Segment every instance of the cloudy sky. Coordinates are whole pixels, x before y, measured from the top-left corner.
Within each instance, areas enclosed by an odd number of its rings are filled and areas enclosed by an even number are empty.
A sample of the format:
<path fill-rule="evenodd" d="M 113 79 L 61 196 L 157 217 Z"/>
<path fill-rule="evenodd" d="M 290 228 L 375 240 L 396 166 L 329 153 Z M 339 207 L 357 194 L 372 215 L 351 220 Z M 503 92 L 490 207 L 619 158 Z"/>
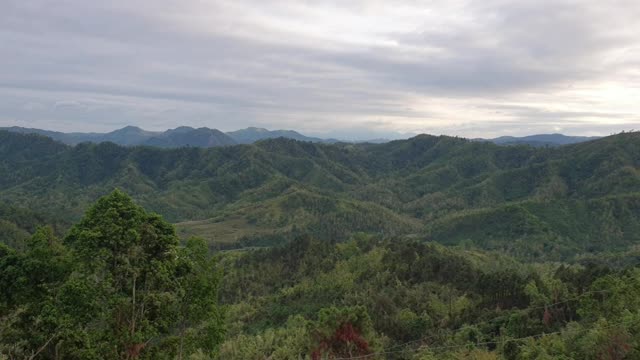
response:
<path fill-rule="evenodd" d="M 248 126 L 295 129 L 308 134 L 354 138 L 388 136 L 398 133 L 425 133 L 483 137 L 556 132 L 599 136 L 640 127 L 640 0 L 532 0 L 528 1 L 388 0 L 311 1 L 275 0 L 2 0 L 0 8 L 0 126 L 24 126 L 66 131 L 108 131 L 130 124 L 151 130 L 161 130 L 181 125 L 204 126 L 228 131 Z"/>

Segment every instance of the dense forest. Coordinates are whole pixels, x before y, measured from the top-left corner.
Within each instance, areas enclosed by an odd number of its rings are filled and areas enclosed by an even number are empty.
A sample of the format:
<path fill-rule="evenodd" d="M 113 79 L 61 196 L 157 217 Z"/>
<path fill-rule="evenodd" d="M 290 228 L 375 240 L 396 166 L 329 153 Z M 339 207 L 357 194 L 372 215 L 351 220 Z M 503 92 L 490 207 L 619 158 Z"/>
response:
<path fill-rule="evenodd" d="M 212 355 L 224 332 L 221 314 L 217 301 L 219 274 L 203 240 L 189 239 L 180 246 L 174 227 L 157 215 L 148 213 L 123 193 L 117 190 L 96 202 L 62 240 L 57 238 L 51 228 L 41 226 L 18 250 L 0 243 L 0 357 L 11 359 L 133 359 L 142 357 L 150 359 L 180 359 L 192 354 L 204 356 Z"/>
<path fill-rule="evenodd" d="M 0 132 L 0 359 L 595 359 L 640 359 L 640 133 L 624 133 L 588 142 L 557 147 L 504 146 L 450 137 L 423 136 L 381 144 L 320 144 L 279 138 L 228 147 L 163 149 L 145 146 L 123 147 L 112 143 L 65 145 L 43 136 Z"/>

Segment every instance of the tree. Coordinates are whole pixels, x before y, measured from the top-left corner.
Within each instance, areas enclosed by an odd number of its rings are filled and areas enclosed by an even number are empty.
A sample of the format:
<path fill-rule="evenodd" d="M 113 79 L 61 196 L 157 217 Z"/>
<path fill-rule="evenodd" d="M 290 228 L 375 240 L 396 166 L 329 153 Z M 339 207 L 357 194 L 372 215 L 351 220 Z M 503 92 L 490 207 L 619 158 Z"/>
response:
<path fill-rule="evenodd" d="M 349 357 L 369 355 L 372 351 L 370 342 L 374 335 L 372 323 L 365 308 L 361 306 L 338 308 L 335 307 L 325 308 L 320 311 L 315 326 L 316 337 L 318 341 L 318 345 L 312 354 L 312 360 L 320 359 L 324 356 L 333 357 Z"/>
<path fill-rule="evenodd" d="M 112 358 L 138 358 L 142 350 L 154 340 L 169 332 L 171 304 L 176 301 L 172 291 L 175 287 L 174 273 L 178 244 L 178 240 L 171 225 L 163 221 L 159 216 L 147 213 L 122 191 L 117 190 L 102 198 L 88 210 L 81 222 L 73 227 L 66 239 L 78 262 L 77 272 L 82 276 L 75 278 L 74 286 L 82 286 L 94 291 L 92 302 L 100 313 L 92 315 L 90 328 L 95 329 L 93 343 L 100 345 L 102 352 Z"/>
<path fill-rule="evenodd" d="M 25 242 L 25 250 L 21 253 L 0 245 L 0 354 L 8 354 L 12 357 L 33 358 L 38 355 L 54 351 L 49 346 L 60 339 L 62 332 L 59 320 L 55 313 L 55 300 L 60 284 L 65 281 L 71 269 L 71 262 L 67 251 L 58 239 L 54 236 L 51 228 L 39 228 L 33 236 Z"/>
<path fill-rule="evenodd" d="M 169 358 L 174 354 L 183 357 L 186 338 L 191 350 L 200 349 L 211 351 L 220 341 L 222 327 L 216 304 L 218 275 L 207 256 L 207 247 L 192 240 L 181 250 L 174 228 L 157 215 L 148 213 L 123 192 L 117 190 L 100 199 L 87 212 L 84 218 L 72 228 L 65 241 L 72 250 L 76 265 L 74 272 L 62 287 L 59 306 L 71 327 L 68 358 L 91 358 L 97 356 L 116 359 Z"/>
<path fill-rule="evenodd" d="M 176 272 L 178 288 L 177 315 L 177 333 L 178 341 L 177 358 L 181 360 L 188 354 L 197 351 L 210 355 L 216 350 L 217 345 L 223 341 L 223 315 L 217 306 L 218 286 L 220 275 L 213 258 L 209 256 L 207 246 L 203 239 L 197 238 L 192 238 L 187 240 L 184 248 L 180 249 Z"/>

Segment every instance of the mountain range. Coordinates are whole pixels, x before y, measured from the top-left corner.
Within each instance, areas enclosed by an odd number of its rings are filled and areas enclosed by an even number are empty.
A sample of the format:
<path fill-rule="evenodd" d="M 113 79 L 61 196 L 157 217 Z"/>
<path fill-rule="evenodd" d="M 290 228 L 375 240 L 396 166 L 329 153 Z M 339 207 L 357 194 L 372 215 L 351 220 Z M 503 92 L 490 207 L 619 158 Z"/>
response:
<path fill-rule="evenodd" d="M 39 129 L 18 127 L 13 126 L 0 129 L 20 133 L 33 133 L 46 136 L 69 145 L 74 145 L 84 142 L 100 143 L 105 142 L 112 142 L 119 145 L 130 146 L 141 145 L 171 148 L 190 146 L 195 147 L 213 147 L 252 143 L 256 141 L 274 138 L 283 137 L 302 141 L 323 142 L 338 142 L 336 140 L 308 137 L 291 130 L 269 130 L 261 128 L 252 127 L 227 133 L 218 130 L 204 127 L 198 128 L 183 126 L 161 132 L 144 130 L 134 126 L 129 126 L 107 133 L 84 133 L 76 132 L 66 133 Z"/>
<path fill-rule="evenodd" d="M 557 134 L 545 134 L 531 135 L 522 137 L 504 136 L 486 140 L 484 139 L 476 139 L 478 140 L 489 141 L 501 145 L 523 145 L 523 144 L 537 147 L 554 146 L 566 145 L 571 144 L 594 140 L 601 137 L 573 136 L 569 136 L 555 133 Z"/>
<path fill-rule="evenodd" d="M 69 145 L 74 145 L 84 142 L 100 143 L 105 142 L 112 142 L 119 145 L 130 146 L 142 145 L 169 148 L 186 147 L 214 147 L 241 144 L 249 144 L 267 139 L 284 138 L 301 141 L 322 143 L 354 142 L 328 138 L 322 138 L 306 136 L 292 130 L 270 130 L 263 128 L 253 127 L 224 133 L 219 130 L 205 127 L 197 128 L 182 126 L 162 132 L 158 131 L 149 131 L 133 126 L 129 126 L 107 133 L 87 133 L 75 132 L 67 133 L 31 128 L 13 126 L 0 128 L 0 130 L 22 133 L 34 133 L 46 136 Z M 490 139 L 477 138 L 472 140 L 491 142 L 501 145 L 527 145 L 538 147 L 567 145 L 596 139 L 599 137 L 569 136 L 558 134 L 540 134 L 521 137 L 506 136 Z M 371 143 L 384 143 L 390 141 L 386 139 L 373 139 L 365 141 L 357 141 Z"/>
<path fill-rule="evenodd" d="M 639 358 L 630 350 L 640 343 L 640 269 L 640 132 L 626 133 L 564 146 L 506 146 L 452 137 L 423 135 L 384 143 L 322 143 L 279 138 L 241 145 L 206 148 L 218 133 L 204 130 L 197 146 L 182 146 L 190 128 L 176 128 L 169 135 L 155 134 L 149 137 L 169 150 L 153 146 L 124 146 L 109 142 L 68 145 L 43 135 L 0 131 L 0 320 L 0 347 L 0 357 L 9 350 L 13 359 L 40 352 L 42 359 L 97 359 L 129 329 L 129 303 L 160 304 L 162 318 L 154 311 L 149 318 L 159 320 L 166 337 L 148 333 L 154 339 L 137 359 L 163 358 L 181 342 L 172 329 L 189 322 L 188 334 L 206 333 L 204 338 L 189 337 L 185 345 L 218 342 L 220 353 L 205 357 L 200 349 L 192 358 L 235 360 L 311 358 L 325 350 L 312 358 L 366 358 L 421 359 L 552 359 Z M 130 144 L 141 131 L 129 129 L 118 134 Z M 159 279 L 168 279 L 158 292 L 147 292 Z M 356 339 L 365 349 L 354 354 L 349 339 Z M 216 298 L 225 311 L 212 312 Z M 113 323 L 125 330 L 112 335 Z M 190 319 L 170 326 L 172 319 Z"/>
<path fill-rule="evenodd" d="M 66 214 L 63 223 L 76 220 L 91 201 L 115 188 L 123 189 L 146 207 L 177 223 L 182 236 L 198 235 L 210 239 L 212 246 L 245 246 L 280 242 L 302 231 L 320 239 L 342 240 L 357 231 L 429 239 L 448 244 L 473 244 L 489 249 L 501 249 L 524 256 L 547 256 L 549 246 L 555 256 L 568 257 L 587 250 L 623 248 L 640 240 L 640 221 L 635 214 L 640 213 L 640 133 L 625 133 L 592 141 L 556 147 L 506 146 L 451 137 L 426 135 L 380 144 L 323 144 L 282 138 L 265 140 L 249 145 L 210 148 L 186 147 L 164 150 L 152 147 L 127 147 L 111 143 L 66 145 L 43 136 L 0 131 L 0 197 L 8 204 L 53 214 Z"/>

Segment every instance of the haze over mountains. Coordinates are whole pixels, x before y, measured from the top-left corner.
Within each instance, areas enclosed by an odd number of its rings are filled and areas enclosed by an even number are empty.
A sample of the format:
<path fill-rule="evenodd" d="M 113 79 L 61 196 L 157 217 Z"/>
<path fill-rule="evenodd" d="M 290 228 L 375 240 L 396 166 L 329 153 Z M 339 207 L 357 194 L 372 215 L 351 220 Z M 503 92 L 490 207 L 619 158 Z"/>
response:
<path fill-rule="evenodd" d="M 182 126 L 164 131 L 147 131 L 135 126 L 129 126 L 106 133 L 90 133 L 74 132 L 68 133 L 39 129 L 14 126 L 12 127 L 0 127 L 0 130 L 22 133 L 33 133 L 46 136 L 69 145 L 74 145 L 84 142 L 100 143 L 105 142 L 112 142 L 119 145 L 130 146 L 142 145 L 166 148 L 191 147 L 215 147 L 239 144 L 250 144 L 262 140 L 284 138 L 302 141 L 322 143 L 355 142 L 382 143 L 391 141 L 387 139 L 374 139 L 363 141 L 340 140 L 333 138 L 323 138 L 307 136 L 293 130 L 270 130 L 263 128 L 253 127 L 227 132 L 205 127 L 197 128 Z M 600 137 L 574 136 L 568 136 L 561 134 L 539 134 L 521 137 L 503 136 L 491 139 L 472 139 L 476 141 L 487 141 L 502 145 L 528 145 L 536 147 L 557 146 L 578 143 L 596 139 Z"/>

